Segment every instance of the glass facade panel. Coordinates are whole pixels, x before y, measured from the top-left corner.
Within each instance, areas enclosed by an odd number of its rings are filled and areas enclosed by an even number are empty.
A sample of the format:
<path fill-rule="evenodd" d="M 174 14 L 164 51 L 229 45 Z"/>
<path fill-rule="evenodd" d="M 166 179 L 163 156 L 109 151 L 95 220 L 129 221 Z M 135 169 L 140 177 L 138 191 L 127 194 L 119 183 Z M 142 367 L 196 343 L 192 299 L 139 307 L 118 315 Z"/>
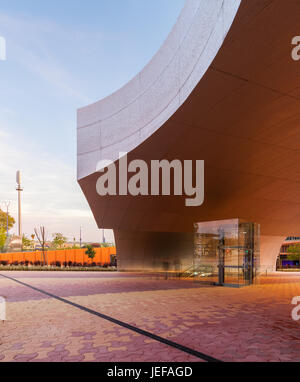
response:
<path fill-rule="evenodd" d="M 260 249 L 259 237 L 260 233 L 258 224 L 244 222 L 238 219 L 232 219 L 219 221 L 200 223 L 195 224 L 195 242 L 194 265 L 194 276 L 196 280 L 214 284 L 237 287 L 251 285 L 258 275 L 259 269 L 259 247 Z"/>

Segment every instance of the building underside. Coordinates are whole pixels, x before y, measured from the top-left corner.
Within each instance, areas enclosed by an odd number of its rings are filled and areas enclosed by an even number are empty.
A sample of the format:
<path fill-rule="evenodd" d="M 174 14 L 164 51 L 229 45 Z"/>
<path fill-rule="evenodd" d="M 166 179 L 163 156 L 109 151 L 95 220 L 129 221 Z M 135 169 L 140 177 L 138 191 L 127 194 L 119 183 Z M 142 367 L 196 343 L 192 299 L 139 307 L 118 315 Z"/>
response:
<path fill-rule="evenodd" d="M 193 223 L 224 219 L 238 218 L 261 224 L 261 268 L 275 270 L 277 257 L 282 243 L 286 237 L 300 235 L 300 62 L 292 59 L 292 38 L 300 34 L 300 2 L 296 0 L 188 0 L 177 23 L 163 46 L 149 64 L 123 88 L 105 99 L 78 111 L 78 181 L 87 199 L 99 227 L 114 230 L 120 268 L 129 270 L 138 269 L 160 269 L 165 259 L 175 266 L 179 259 L 183 267 L 190 265 L 193 257 Z M 205 160 L 205 201 L 201 207 L 185 207 L 185 196 L 99 196 L 95 190 L 98 178 L 97 165 L 101 159 L 113 160 L 117 165 L 120 152 L 128 152 L 128 160 L 141 159 L 147 162 L 164 159 Z"/>

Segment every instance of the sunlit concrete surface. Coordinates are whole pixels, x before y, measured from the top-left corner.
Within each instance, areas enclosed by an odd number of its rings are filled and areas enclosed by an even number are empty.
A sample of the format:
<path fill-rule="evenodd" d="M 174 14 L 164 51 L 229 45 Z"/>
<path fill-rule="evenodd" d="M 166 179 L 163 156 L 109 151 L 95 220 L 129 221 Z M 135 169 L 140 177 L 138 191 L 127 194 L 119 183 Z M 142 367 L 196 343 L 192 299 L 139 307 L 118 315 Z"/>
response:
<path fill-rule="evenodd" d="M 191 263 L 192 250 L 191 237 L 193 223 L 237 217 L 261 224 L 262 241 L 261 268 L 274 270 L 283 237 L 299 235 L 300 219 L 300 145 L 299 113 L 300 105 L 300 63 L 292 59 L 292 38 L 300 33 L 300 2 L 293 0 L 241 0 L 187 0 L 186 5 L 169 38 L 146 68 L 122 89 L 103 100 L 79 110 L 78 115 L 78 181 L 89 203 L 99 227 L 114 229 L 118 250 L 120 267 L 125 269 L 152 268 L 166 258 L 171 261 L 179 257 L 185 266 Z M 117 161 L 119 152 L 129 152 L 129 159 L 205 160 L 205 202 L 201 207 L 185 208 L 184 197 L 99 197 L 96 193 L 96 182 L 99 176 L 96 172 L 97 163 L 101 158 Z"/>
<path fill-rule="evenodd" d="M 24 282 L 92 309 L 224 361 L 300 361 L 299 322 L 293 321 L 291 317 L 292 307 L 291 302 L 293 297 L 300 295 L 300 274 L 290 274 L 281 273 L 262 278 L 261 284 L 241 289 L 234 289 L 214 287 L 201 287 L 191 282 L 150 279 L 133 274 L 77 273 L 10 273 L 5 274 Z M 199 361 L 199 359 L 99 318 L 59 301 L 55 300 L 14 282 L 0 277 L 0 290 L 7 298 L 7 322 L 0 325 L 0 358 L 1 362 L 30 361 L 35 362 L 44 361 L 91 362 L 108 361 Z"/>

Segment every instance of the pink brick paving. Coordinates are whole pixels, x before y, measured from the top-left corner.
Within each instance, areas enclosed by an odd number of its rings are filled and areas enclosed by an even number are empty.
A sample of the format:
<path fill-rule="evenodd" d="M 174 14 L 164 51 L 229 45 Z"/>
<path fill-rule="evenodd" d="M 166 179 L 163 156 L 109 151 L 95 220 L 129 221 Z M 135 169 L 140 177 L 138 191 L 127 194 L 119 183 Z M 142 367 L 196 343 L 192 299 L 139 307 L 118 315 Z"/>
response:
<path fill-rule="evenodd" d="M 296 322 L 291 319 L 291 298 L 300 295 L 300 274 L 287 275 L 279 274 L 263 278 L 261 284 L 239 290 L 215 287 L 200 287 L 190 282 L 157 280 L 130 274 L 113 274 L 23 273 L 11 272 L 6 274 L 39 288 L 151 332 L 224 361 L 300 361 L 300 321 Z M 17 362 L 40 362 L 45 361 L 74 362 L 149 361 L 190 361 L 199 362 L 197 358 L 128 330 L 41 294 L 7 279 L 0 277 L 0 294 L 7 298 L 7 312 L 8 320 L 4 325 L 0 323 L 0 361 Z"/>

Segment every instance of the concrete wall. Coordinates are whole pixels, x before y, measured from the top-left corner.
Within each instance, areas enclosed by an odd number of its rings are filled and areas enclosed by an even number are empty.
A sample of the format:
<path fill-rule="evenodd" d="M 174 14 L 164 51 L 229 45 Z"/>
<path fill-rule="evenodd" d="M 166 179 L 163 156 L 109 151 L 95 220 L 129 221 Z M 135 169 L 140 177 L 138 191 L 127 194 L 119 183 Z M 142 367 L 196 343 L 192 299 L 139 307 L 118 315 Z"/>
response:
<path fill-rule="evenodd" d="M 152 270 L 159 271 L 166 270 L 166 266 L 170 270 L 185 270 L 193 264 L 193 234 L 153 232 L 125 231 L 115 231 L 115 237 L 118 253 L 118 269 L 130 271 L 137 270 L 143 270 L 148 271 Z"/>
<path fill-rule="evenodd" d="M 261 254 L 260 269 L 261 273 L 268 272 L 272 272 L 276 271 L 276 264 L 277 258 L 280 252 L 280 249 L 282 245 L 286 238 L 286 236 L 266 236 L 262 235 L 260 240 L 261 244 L 260 243 L 261 248 L 261 250 L 260 248 Z"/>
<path fill-rule="evenodd" d="M 116 244 L 118 249 L 118 268 L 121 270 L 133 271 L 134 270 L 154 270 L 159 271 L 164 270 L 166 262 L 169 266 L 169 270 L 178 270 L 178 266 L 182 271 L 193 265 L 194 243 L 194 239 L 193 234 L 175 233 L 163 233 L 131 231 L 115 231 Z M 285 236 L 261 236 L 260 243 L 260 273 L 276 271 L 276 263 L 282 244 L 286 238 Z"/>

